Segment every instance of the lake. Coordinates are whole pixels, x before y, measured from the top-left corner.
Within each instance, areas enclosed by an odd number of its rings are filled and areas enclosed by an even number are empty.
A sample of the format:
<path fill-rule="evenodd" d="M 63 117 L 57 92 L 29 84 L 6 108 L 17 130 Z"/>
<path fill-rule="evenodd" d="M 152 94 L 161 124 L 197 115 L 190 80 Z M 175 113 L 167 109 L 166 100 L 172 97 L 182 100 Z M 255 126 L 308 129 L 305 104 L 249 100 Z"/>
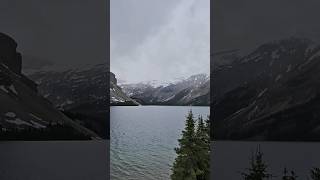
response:
<path fill-rule="evenodd" d="M 108 151 L 109 145 L 109 141 L 102 140 L 100 141 L 5 141 L 0 141 L 0 179 L 3 180 L 107 180 L 109 172 L 109 155 Z"/>
<path fill-rule="evenodd" d="M 184 128 L 185 122 L 185 118 L 191 108 L 195 116 L 202 115 L 205 117 L 209 114 L 209 107 L 172 106 L 116 106 L 111 107 L 110 118 L 110 125 L 111 129 L 110 134 L 110 171 L 112 180 L 121 180 L 125 179 L 136 180 L 146 179 L 151 180 L 155 179 L 159 180 L 163 179 L 167 180 L 170 177 L 172 165 L 176 156 L 174 148 L 178 146 L 178 140 L 181 136 L 181 132 Z"/>
<path fill-rule="evenodd" d="M 250 163 L 249 159 L 258 146 L 259 146 L 264 155 L 263 158 L 268 166 L 268 172 L 277 177 L 271 179 L 281 179 L 285 166 L 289 171 L 294 170 L 299 179 L 307 179 L 310 174 L 310 169 L 314 167 L 320 167 L 320 143 L 312 142 L 252 142 L 230 141 L 219 141 L 217 142 L 212 142 L 211 147 L 212 151 L 211 156 L 211 169 L 212 173 L 211 179 L 225 180 L 238 179 L 243 179 L 241 176 L 241 172 L 246 172 L 246 168 L 248 168 Z"/>

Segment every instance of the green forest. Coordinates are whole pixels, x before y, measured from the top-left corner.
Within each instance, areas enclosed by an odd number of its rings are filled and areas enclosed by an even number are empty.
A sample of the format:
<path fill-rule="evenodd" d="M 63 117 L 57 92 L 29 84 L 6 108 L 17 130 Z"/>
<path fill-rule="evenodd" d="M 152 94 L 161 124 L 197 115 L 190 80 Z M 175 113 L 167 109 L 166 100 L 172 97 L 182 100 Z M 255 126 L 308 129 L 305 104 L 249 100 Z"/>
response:
<path fill-rule="evenodd" d="M 180 139 L 178 139 L 179 147 L 175 148 L 177 156 L 173 165 L 172 169 L 171 180 L 210 180 L 210 119 L 208 116 L 205 120 L 200 116 L 196 119 L 190 110 L 186 118 L 185 125 L 185 129 L 182 131 L 182 135 Z M 269 172 L 269 165 L 264 161 L 262 152 L 259 145 L 249 160 L 248 168 L 243 170 L 243 172 L 240 172 L 239 179 L 248 180 L 267 180 L 271 179 L 286 180 L 297 180 L 301 179 L 312 180 L 320 180 L 320 168 L 315 167 L 310 170 L 309 176 L 305 178 L 300 176 L 293 170 L 288 168 L 284 168 L 281 175 L 275 175 Z"/>
<path fill-rule="evenodd" d="M 196 120 L 191 110 L 186 118 L 185 128 L 182 132 L 182 136 L 179 140 L 179 147 L 175 149 L 177 156 L 173 165 L 171 179 L 174 180 L 210 180 L 210 125 L 209 116 L 205 121 L 200 115 Z"/>

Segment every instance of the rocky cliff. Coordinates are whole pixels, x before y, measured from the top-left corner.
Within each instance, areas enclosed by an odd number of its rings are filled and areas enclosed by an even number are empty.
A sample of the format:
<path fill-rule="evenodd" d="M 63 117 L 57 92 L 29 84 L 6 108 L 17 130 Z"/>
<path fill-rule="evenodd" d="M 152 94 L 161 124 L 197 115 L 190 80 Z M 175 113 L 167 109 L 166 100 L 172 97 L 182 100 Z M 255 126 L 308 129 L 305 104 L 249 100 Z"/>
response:
<path fill-rule="evenodd" d="M 141 105 L 137 101 L 131 98 L 124 93 L 121 87 L 118 86 L 116 76 L 111 71 L 110 74 L 110 101 L 111 105 Z"/>
<path fill-rule="evenodd" d="M 51 103 L 41 96 L 37 91 L 36 84 L 21 73 L 21 65 L 22 61 L 20 53 L 16 52 L 17 43 L 11 38 L 4 34 L 0 34 L 0 102 L 0 140 L 38 140 L 61 139 L 96 139 L 100 137 L 97 134 L 72 120 L 59 111 L 54 108 Z"/>

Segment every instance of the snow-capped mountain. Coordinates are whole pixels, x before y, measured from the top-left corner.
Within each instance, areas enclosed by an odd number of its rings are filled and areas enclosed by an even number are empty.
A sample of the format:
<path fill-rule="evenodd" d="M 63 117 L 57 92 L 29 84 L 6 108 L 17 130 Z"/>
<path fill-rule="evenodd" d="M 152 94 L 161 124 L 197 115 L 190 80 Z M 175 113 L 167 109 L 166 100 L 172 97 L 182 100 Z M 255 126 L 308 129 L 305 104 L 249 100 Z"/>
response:
<path fill-rule="evenodd" d="M 311 40 L 294 37 L 290 38 L 263 44 L 249 54 L 235 58 L 231 63 L 219 68 L 214 68 L 212 73 L 214 86 L 212 98 L 215 130 L 214 133 L 214 138 L 219 139 L 240 139 L 263 140 L 320 140 L 320 123 L 319 119 L 320 91 L 319 85 L 320 79 L 320 46 Z"/>
<path fill-rule="evenodd" d="M 163 85 L 156 86 L 151 83 L 124 84 L 120 85 L 124 92 L 129 96 L 142 104 L 151 105 L 209 105 L 210 81 L 208 75 L 204 74 L 197 74 L 199 75 L 194 75 L 186 79 L 181 80 Z"/>

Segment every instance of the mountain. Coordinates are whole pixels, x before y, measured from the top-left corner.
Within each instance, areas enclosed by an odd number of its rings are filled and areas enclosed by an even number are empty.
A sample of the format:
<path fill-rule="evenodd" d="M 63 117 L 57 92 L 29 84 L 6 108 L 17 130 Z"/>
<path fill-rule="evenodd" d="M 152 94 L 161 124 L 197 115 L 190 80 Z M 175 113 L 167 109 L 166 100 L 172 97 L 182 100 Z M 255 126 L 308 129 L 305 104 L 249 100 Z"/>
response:
<path fill-rule="evenodd" d="M 139 105 L 141 104 L 126 95 L 123 91 L 121 87 L 118 86 L 118 84 L 117 80 L 115 76 L 116 75 L 111 72 L 110 73 L 110 104 L 113 105 Z"/>
<path fill-rule="evenodd" d="M 223 68 L 228 66 L 235 61 L 240 58 L 240 54 L 239 49 L 235 49 L 233 50 L 229 50 L 221 51 L 213 53 L 214 58 L 213 65 L 215 69 L 218 69 Z"/>
<path fill-rule="evenodd" d="M 17 43 L 10 37 L 4 34 L 0 33 L 0 102 L 0 140 L 48 140 L 52 139 L 56 140 L 61 139 L 100 139 L 99 135 L 85 127 L 79 124 L 59 111 L 48 101 L 39 94 L 37 90 L 37 85 L 27 77 L 21 73 L 22 61 L 22 55 L 16 51 Z"/>
<path fill-rule="evenodd" d="M 210 82 L 209 77 L 205 74 L 197 74 L 199 75 L 194 75 L 186 79 L 178 81 L 174 83 L 171 83 L 167 85 L 155 86 L 152 84 L 145 83 L 131 84 L 122 84 L 121 87 L 126 94 L 140 103 L 146 105 L 205 105 L 203 106 L 209 105 L 210 98 L 209 93 L 210 95 Z"/>
<path fill-rule="evenodd" d="M 62 70 L 51 68 L 41 69 L 28 75 L 33 80 L 38 84 L 39 93 L 43 95 L 47 99 L 57 108 L 61 110 L 70 117 L 75 118 L 85 126 L 93 130 L 103 137 L 107 137 L 108 135 L 106 130 L 109 126 L 108 115 L 109 104 L 108 87 L 107 77 L 108 73 L 108 68 L 106 64 L 98 64 L 96 65 L 90 65 L 74 68 L 66 68 Z"/>
<path fill-rule="evenodd" d="M 308 39 L 293 37 L 281 40 L 269 42 L 258 47 L 252 52 L 244 56 L 236 57 L 227 65 L 214 68 L 212 74 L 214 87 L 212 97 L 213 101 L 214 127 L 214 138 L 219 140 L 223 139 L 232 140 L 238 139 L 257 140 L 305 140 L 307 141 L 320 140 L 320 123 L 319 118 L 320 88 L 319 84 L 320 80 L 320 46 L 316 43 Z"/>
<path fill-rule="evenodd" d="M 40 94 L 41 94 L 51 102 L 58 108 L 67 110 L 70 109 L 75 109 L 87 104 L 95 107 L 102 111 L 108 108 L 107 105 L 109 98 L 107 95 L 107 72 L 108 74 L 107 68 L 105 64 L 99 64 L 94 66 L 81 69 L 76 68 L 59 71 L 50 70 L 50 71 L 40 71 L 27 75 L 38 84 Z"/>

